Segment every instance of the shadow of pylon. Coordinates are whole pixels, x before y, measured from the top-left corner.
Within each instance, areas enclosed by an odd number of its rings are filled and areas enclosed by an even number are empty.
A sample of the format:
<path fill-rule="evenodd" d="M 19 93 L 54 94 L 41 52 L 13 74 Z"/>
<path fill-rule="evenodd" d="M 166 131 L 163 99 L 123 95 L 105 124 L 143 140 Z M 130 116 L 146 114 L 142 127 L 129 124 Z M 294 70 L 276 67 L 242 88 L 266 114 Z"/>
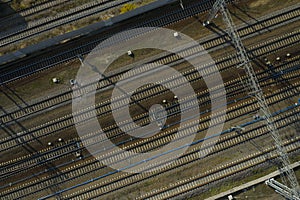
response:
<path fill-rule="evenodd" d="M 61 180 L 66 180 L 68 177 L 62 173 L 61 172 L 56 166 L 37 150 L 31 145 L 22 138 L 22 136 L 18 136 L 18 134 L 14 131 L 11 128 L 0 121 L 0 127 L 12 138 L 13 138 L 18 146 L 26 150 L 32 157 L 37 159 L 37 163 L 39 164 L 39 163 L 46 168 L 45 172 L 51 173 L 49 174 L 51 175 L 49 176 L 54 177 L 55 174 L 55 178 L 56 180 L 58 176 Z M 5 151 L 5 149 L 4 149 L 0 151 Z M 0 178 L 3 179 L 3 177 Z"/>
<path fill-rule="evenodd" d="M 5 115 L 10 117 L 13 121 L 14 122 L 20 127 L 21 127 L 21 131 L 22 130 L 26 133 L 30 134 L 30 135 L 33 139 L 34 140 L 41 144 L 43 143 L 37 138 L 29 131 L 28 130 L 28 129 L 21 124 L 18 120 L 14 119 L 12 115 L 6 111 L 3 107 L 0 106 L 0 110 L 2 110 L 2 111 Z M 3 125 L 3 122 L 0 118 L 1 121 L 0 121 Z M 6 123 L 5 125 L 8 127 L 9 127 Z"/>
<path fill-rule="evenodd" d="M 9 2 L 5 2 L 2 0 L 0 0 L 0 26 L 1 28 L 0 37 L 2 36 L 13 34 L 19 31 L 23 30 L 27 28 L 28 24 L 26 21 L 25 17 L 24 17 L 10 6 Z"/>

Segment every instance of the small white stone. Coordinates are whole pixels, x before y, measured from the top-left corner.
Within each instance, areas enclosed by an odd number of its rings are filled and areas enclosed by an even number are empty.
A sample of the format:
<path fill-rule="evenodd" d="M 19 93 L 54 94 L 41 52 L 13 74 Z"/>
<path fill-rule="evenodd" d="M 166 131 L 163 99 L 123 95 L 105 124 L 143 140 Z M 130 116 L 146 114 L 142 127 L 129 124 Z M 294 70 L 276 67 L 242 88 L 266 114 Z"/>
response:
<path fill-rule="evenodd" d="M 54 83 L 58 83 L 60 81 L 56 78 L 53 78 L 52 81 Z"/>
<path fill-rule="evenodd" d="M 75 155 L 77 157 L 81 157 L 81 153 L 80 152 L 76 152 Z"/>
<path fill-rule="evenodd" d="M 233 200 L 233 196 L 231 195 L 229 195 L 228 198 L 228 200 Z"/>
<path fill-rule="evenodd" d="M 205 21 L 204 23 L 203 21 L 203 26 L 209 25 L 211 23 L 209 21 Z"/>

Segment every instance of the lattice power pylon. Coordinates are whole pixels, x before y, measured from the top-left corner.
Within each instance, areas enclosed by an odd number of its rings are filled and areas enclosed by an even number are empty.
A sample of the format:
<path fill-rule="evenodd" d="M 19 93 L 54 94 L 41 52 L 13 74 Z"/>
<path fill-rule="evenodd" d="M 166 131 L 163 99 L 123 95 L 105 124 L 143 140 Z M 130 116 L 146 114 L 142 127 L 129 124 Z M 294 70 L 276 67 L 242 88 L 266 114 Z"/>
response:
<path fill-rule="evenodd" d="M 249 58 L 245 48 L 238 34 L 230 14 L 226 6 L 225 0 L 216 0 L 209 14 L 207 21 L 202 25 L 206 26 L 209 25 L 211 20 L 220 12 L 225 23 L 227 27 L 227 31 L 228 35 L 231 39 L 232 44 L 233 44 L 237 51 L 237 58 L 239 59 L 240 63 L 239 67 L 243 68 L 245 70 L 247 77 L 244 84 L 250 96 L 254 97 L 259 105 L 261 111 L 263 115 L 263 121 L 265 124 L 274 141 L 280 163 L 279 169 L 283 179 L 284 184 L 282 184 L 273 179 L 266 181 L 266 184 L 275 189 L 279 193 L 288 199 L 295 200 L 300 200 L 299 185 L 295 174 L 293 170 L 290 166 L 290 162 L 287 155 L 287 152 L 283 144 L 278 131 L 273 121 L 271 113 L 255 73 L 252 66 Z"/>

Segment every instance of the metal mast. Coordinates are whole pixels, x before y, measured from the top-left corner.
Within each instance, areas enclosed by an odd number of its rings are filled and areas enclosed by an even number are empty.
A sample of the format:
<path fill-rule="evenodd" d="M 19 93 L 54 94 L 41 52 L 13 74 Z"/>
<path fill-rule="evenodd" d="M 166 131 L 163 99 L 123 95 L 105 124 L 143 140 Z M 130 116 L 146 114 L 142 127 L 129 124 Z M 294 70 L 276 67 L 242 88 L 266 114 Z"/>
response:
<path fill-rule="evenodd" d="M 295 174 L 293 170 L 290 166 L 290 162 L 288 158 L 286 150 L 284 147 L 278 131 L 272 119 L 272 116 L 260 85 L 256 76 L 245 48 L 238 34 L 230 14 L 226 6 L 225 0 L 216 0 L 209 14 L 207 21 L 203 23 L 204 26 L 209 25 L 211 20 L 215 17 L 219 11 L 222 15 L 223 20 L 227 27 L 227 32 L 230 38 L 232 43 L 237 51 L 237 58 L 239 59 L 240 63 L 239 67 L 243 68 L 245 70 L 247 77 L 244 84 L 249 93 L 249 95 L 254 97 L 259 105 L 261 111 L 263 115 L 263 120 L 273 139 L 275 144 L 278 156 L 280 163 L 279 169 L 283 178 L 283 182 L 290 187 L 288 187 L 278 182 L 273 179 L 266 181 L 266 184 L 275 189 L 275 190 L 286 198 L 293 200 L 300 200 L 299 185 Z"/>

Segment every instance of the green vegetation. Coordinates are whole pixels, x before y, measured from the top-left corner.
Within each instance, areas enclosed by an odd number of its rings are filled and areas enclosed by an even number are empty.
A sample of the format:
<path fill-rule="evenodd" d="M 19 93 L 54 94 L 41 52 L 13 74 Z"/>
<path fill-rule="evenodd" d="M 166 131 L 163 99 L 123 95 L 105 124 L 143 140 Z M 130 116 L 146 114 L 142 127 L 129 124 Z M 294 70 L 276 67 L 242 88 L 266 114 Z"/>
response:
<path fill-rule="evenodd" d="M 133 3 L 126 3 L 128 4 L 124 4 L 120 9 L 120 14 L 122 14 L 135 9 L 137 8 L 137 5 Z"/>

